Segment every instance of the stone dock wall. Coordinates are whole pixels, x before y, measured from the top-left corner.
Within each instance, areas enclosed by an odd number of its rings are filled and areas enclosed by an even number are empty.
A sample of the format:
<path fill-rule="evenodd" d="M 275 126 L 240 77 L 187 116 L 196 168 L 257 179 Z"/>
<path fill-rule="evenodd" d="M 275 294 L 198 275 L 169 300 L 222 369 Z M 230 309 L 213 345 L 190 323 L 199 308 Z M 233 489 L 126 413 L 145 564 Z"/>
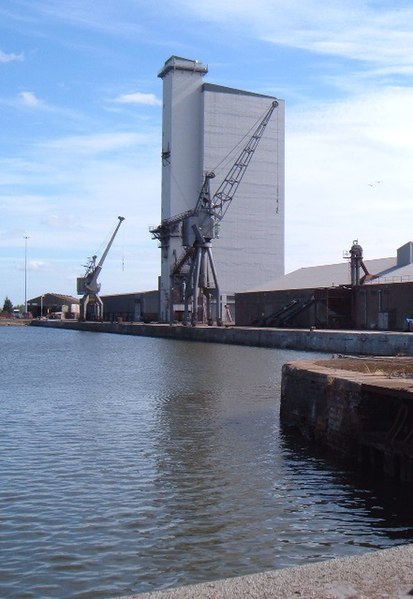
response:
<path fill-rule="evenodd" d="M 179 325 L 131 323 L 105 323 L 49 320 L 51 321 L 32 321 L 33 326 L 43 326 L 67 329 L 122 334 L 185 340 L 244 345 L 251 346 L 347 354 L 389 356 L 400 355 L 413 356 L 413 333 L 366 331 L 310 330 L 294 329 L 281 329 L 242 327 L 208 327 L 204 326 L 192 327 L 186 327 Z"/>
<path fill-rule="evenodd" d="M 314 442 L 327 448 L 336 454 L 404 483 L 413 483 L 413 358 L 348 358 L 343 357 L 329 360 L 306 360 L 283 365 L 280 416 L 282 427 L 295 429 Z"/>

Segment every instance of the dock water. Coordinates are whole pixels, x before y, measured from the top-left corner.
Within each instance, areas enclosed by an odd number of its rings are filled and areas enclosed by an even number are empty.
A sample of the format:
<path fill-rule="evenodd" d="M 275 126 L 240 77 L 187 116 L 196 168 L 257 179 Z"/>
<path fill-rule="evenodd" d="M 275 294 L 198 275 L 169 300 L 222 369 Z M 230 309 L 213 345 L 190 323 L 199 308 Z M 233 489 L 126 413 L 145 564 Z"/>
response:
<path fill-rule="evenodd" d="M 299 428 L 303 434 L 317 442 L 334 448 L 351 458 L 365 459 L 370 466 L 383 467 L 390 480 L 398 478 L 411 484 L 410 432 L 412 421 L 411 411 L 413 359 L 413 337 L 411 333 L 403 333 L 352 331 L 318 331 L 208 327 L 186 327 L 155 324 L 125 323 L 82 323 L 66 321 L 41 321 L 32 325 L 65 329 L 251 346 L 325 352 L 326 360 L 306 361 L 290 363 L 284 367 L 281 406 L 283 425 Z M 230 597 L 269 597 L 280 599 L 301 596 L 322 599 L 361 597 L 372 599 L 412 596 L 413 591 L 412 544 L 385 550 L 370 552 L 363 555 L 278 570 L 139 595 L 156 599 L 183 599 L 194 596 L 206 599 Z M 354 357 L 339 357 L 332 361 L 327 354 L 346 354 Z M 403 444 L 405 456 L 400 457 Z"/>

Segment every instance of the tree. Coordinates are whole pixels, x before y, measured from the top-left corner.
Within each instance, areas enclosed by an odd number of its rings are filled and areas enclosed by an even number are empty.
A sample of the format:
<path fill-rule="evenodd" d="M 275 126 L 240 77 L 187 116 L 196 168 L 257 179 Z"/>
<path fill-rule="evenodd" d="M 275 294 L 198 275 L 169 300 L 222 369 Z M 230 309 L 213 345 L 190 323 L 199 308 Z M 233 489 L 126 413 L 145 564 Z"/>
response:
<path fill-rule="evenodd" d="M 3 306 L 3 310 L 2 311 L 7 313 L 11 313 L 13 309 L 13 305 L 10 299 L 6 296 Z"/>

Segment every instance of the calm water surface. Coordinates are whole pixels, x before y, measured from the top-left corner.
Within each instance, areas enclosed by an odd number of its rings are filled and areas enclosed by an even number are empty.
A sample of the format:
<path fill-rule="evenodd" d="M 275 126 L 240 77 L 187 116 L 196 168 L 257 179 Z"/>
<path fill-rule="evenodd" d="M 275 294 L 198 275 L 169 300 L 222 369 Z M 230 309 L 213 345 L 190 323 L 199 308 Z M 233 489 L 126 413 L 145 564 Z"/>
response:
<path fill-rule="evenodd" d="M 413 536 L 413 517 L 410 513 L 410 497 L 394 488 L 362 480 L 280 432 L 278 414 L 281 365 L 286 361 L 315 355 L 296 352 L 25 327 L 0 327 L 0 407 L 0 596 L 18 598 L 105 598 L 294 565 L 410 542 Z"/>

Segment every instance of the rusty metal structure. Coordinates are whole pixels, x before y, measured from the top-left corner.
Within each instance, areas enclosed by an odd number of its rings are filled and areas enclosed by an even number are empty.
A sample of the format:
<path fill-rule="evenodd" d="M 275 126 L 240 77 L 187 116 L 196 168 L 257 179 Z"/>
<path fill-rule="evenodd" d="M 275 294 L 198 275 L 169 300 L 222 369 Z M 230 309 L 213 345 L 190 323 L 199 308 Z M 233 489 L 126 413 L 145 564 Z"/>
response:
<path fill-rule="evenodd" d="M 350 258 L 351 282 L 352 286 L 362 285 L 366 282 L 374 279 L 377 276 L 370 274 L 364 262 L 363 257 L 363 249 L 361 245 L 359 245 L 358 240 L 354 240 L 349 252 L 349 256 L 345 256 Z M 360 276 L 361 269 L 364 273 L 364 276 Z"/>

